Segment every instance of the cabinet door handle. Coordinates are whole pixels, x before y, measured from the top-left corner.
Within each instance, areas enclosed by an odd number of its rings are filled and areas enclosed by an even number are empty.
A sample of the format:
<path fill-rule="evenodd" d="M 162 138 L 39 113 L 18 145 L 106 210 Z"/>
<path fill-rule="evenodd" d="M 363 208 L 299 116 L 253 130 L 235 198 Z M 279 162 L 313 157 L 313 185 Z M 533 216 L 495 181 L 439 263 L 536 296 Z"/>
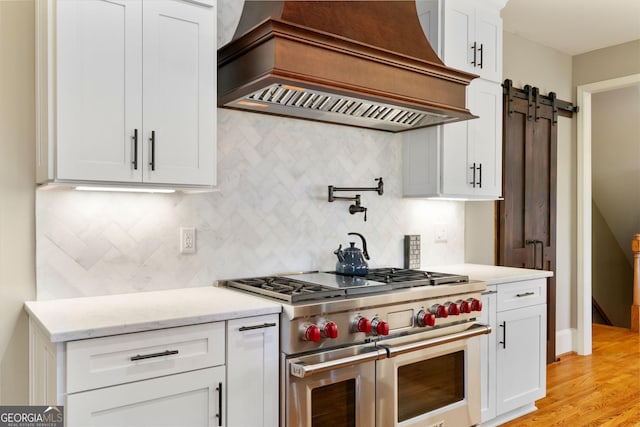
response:
<path fill-rule="evenodd" d="M 498 343 L 503 345 L 503 349 L 506 349 L 506 321 L 503 321 L 501 325 L 499 325 L 502 329 L 503 327 L 503 340 Z"/>
<path fill-rule="evenodd" d="M 218 408 L 219 410 L 216 416 L 218 419 L 218 426 L 222 426 L 222 415 L 223 411 L 222 407 L 223 401 L 223 386 L 221 381 L 216 389 L 218 393 Z"/>
<path fill-rule="evenodd" d="M 476 163 L 473 163 L 472 167 L 468 168 L 471 169 L 473 171 L 472 182 L 468 183 L 471 184 L 474 189 L 476 186 Z"/>
<path fill-rule="evenodd" d="M 141 360 L 165 356 L 174 355 L 178 354 L 180 352 L 177 350 L 167 350 L 163 352 L 141 355 L 139 354 L 131 357 L 130 360 L 133 361 Z"/>
<path fill-rule="evenodd" d="M 276 323 L 263 323 L 265 324 L 248 326 L 243 326 L 239 328 L 239 331 L 243 331 L 259 329 L 273 327 L 277 326 L 276 325 Z"/>
<path fill-rule="evenodd" d="M 149 140 L 150 142 L 150 146 L 151 150 L 150 159 L 149 165 L 151 166 L 151 170 L 155 172 L 155 131 L 151 131 L 151 136 Z"/>
<path fill-rule="evenodd" d="M 471 48 L 473 51 L 473 60 L 471 63 L 475 68 L 477 63 L 477 61 L 476 63 L 477 55 L 477 42 L 474 42 Z"/>
<path fill-rule="evenodd" d="M 134 170 L 138 170 L 138 128 L 134 129 L 134 133 L 132 138 L 133 140 L 133 150 L 134 152 L 132 164 L 133 164 Z"/>
<path fill-rule="evenodd" d="M 535 292 L 527 292 L 520 294 L 516 294 L 516 297 L 525 297 L 535 295 Z"/>
<path fill-rule="evenodd" d="M 483 164 L 479 163 L 478 168 L 479 175 L 479 179 L 478 184 L 479 188 L 482 188 L 482 165 Z"/>
<path fill-rule="evenodd" d="M 480 61 L 478 66 L 482 69 L 483 67 L 483 45 L 481 42 L 479 49 L 478 49 L 480 53 Z"/>

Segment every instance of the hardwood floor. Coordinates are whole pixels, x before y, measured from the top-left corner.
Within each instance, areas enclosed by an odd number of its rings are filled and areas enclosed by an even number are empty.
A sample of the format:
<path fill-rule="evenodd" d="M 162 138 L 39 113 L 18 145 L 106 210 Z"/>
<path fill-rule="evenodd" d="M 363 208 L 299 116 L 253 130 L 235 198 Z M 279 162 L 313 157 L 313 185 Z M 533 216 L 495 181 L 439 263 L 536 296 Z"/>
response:
<path fill-rule="evenodd" d="M 625 329 L 593 324 L 593 354 L 589 356 L 580 356 L 573 354 L 561 356 L 559 361 L 547 366 L 547 397 L 536 402 L 538 411 L 502 425 L 511 427 L 542 426 L 640 426 L 640 335 Z"/>

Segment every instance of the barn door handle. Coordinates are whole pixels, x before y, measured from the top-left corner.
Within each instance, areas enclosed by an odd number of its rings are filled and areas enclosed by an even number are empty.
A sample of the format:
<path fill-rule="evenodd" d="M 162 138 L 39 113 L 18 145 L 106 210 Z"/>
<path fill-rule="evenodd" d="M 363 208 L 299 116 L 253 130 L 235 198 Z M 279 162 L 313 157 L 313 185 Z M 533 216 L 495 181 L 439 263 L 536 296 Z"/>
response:
<path fill-rule="evenodd" d="M 544 268 L 544 242 L 540 240 L 536 240 L 536 248 L 538 243 L 540 245 L 541 261 L 539 269 L 536 264 L 535 268 L 541 270 L 545 269 Z"/>
<path fill-rule="evenodd" d="M 540 241 L 536 240 L 526 240 L 525 243 L 527 245 L 533 245 L 533 255 L 534 253 L 533 268 L 536 269 L 537 269 L 537 243 Z"/>

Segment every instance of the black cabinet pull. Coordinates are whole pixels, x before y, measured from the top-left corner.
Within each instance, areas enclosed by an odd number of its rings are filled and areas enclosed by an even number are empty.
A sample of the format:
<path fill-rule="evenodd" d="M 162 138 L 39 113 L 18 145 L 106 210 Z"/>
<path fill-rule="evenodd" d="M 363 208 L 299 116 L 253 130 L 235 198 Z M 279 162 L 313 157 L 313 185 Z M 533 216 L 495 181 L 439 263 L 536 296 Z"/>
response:
<path fill-rule="evenodd" d="M 527 292 L 520 294 L 516 294 L 516 297 L 523 297 L 535 295 L 535 292 Z"/>
<path fill-rule="evenodd" d="M 151 170 L 155 172 L 155 131 L 151 131 L 150 143 L 151 147 L 151 152 L 149 165 L 151 166 Z"/>
<path fill-rule="evenodd" d="M 477 61 L 476 63 L 477 57 L 477 42 L 474 42 L 471 48 L 473 51 L 473 61 L 470 63 L 475 67 L 477 63 Z"/>
<path fill-rule="evenodd" d="M 498 343 L 503 345 L 503 349 L 506 349 L 506 321 L 503 321 L 501 325 L 499 325 L 502 329 L 503 327 L 503 340 Z"/>
<path fill-rule="evenodd" d="M 475 189 L 476 185 L 476 163 L 473 163 L 473 166 L 468 169 L 471 169 L 473 171 L 472 182 L 468 183 L 471 184 Z"/>
<path fill-rule="evenodd" d="M 163 352 L 141 355 L 139 354 L 131 357 L 130 360 L 133 361 L 141 360 L 165 356 L 174 355 L 178 354 L 180 352 L 177 350 L 167 350 Z"/>
<path fill-rule="evenodd" d="M 247 326 L 243 326 L 239 328 L 239 331 L 243 331 L 259 329 L 273 327 L 277 326 L 276 325 L 276 323 L 266 323 L 259 325 Z"/>
<path fill-rule="evenodd" d="M 482 165 L 483 164 L 479 163 L 478 168 L 479 175 L 479 179 L 478 184 L 479 188 L 482 188 Z"/>
<path fill-rule="evenodd" d="M 478 66 L 482 69 L 483 67 L 483 45 L 481 42 L 480 47 L 479 49 L 478 49 L 480 53 L 480 61 Z"/>
<path fill-rule="evenodd" d="M 219 412 L 215 415 L 218 419 L 218 426 L 222 426 L 222 414 L 223 408 L 222 410 L 223 398 L 222 396 L 223 392 L 223 386 L 221 381 L 216 389 L 218 393 L 218 404 Z"/>
<path fill-rule="evenodd" d="M 134 170 L 138 170 L 138 128 L 134 129 L 134 133 L 132 138 L 133 140 L 133 150 L 134 152 L 132 164 L 133 164 Z"/>

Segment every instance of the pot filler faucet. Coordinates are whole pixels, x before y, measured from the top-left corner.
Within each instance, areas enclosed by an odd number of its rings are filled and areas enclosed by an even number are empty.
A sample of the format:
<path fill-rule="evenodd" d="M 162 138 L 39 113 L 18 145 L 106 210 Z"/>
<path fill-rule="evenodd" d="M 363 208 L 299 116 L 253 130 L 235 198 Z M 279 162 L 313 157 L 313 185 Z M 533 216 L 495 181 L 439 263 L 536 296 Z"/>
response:
<path fill-rule="evenodd" d="M 374 180 L 379 182 L 378 183 L 377 187 L 340 187 L 328 186 L 328 201 L 331 202 L 338 200 L 347 201 L 353 201 L 354 203 L 349 206 L 349 210 L 350 214 L 360 213 L 364 213 L 364 220 L 366 223 L 367 217 L 367 208 L 361 205 L 361 195 L 357 194 L 353 197 L 344 197 L 334 196 L 334 192 L 350 191 L 348 192 L 370 191 L 374 191 L 381 195 L 383 194 L 383 178 L 381 177 Z"/>

